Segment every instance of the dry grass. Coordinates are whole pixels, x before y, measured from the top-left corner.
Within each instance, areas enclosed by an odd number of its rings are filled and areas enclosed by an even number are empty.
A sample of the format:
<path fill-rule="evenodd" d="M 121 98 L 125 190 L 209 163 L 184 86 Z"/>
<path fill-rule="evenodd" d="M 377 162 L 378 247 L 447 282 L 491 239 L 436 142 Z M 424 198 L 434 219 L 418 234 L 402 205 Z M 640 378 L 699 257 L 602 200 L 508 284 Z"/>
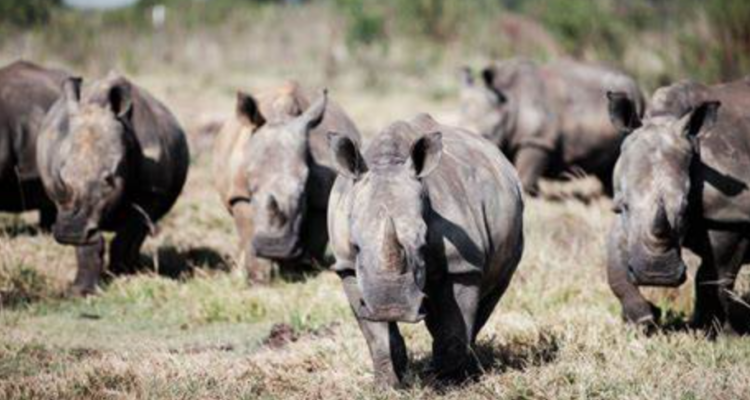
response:
<path fill-rule="evenodd" d="M 187 188 L 173 211 L 160 225 L 160 234 L 148 240 L 142 255 L 151 272 L 116 278 L 96 296 L 86 299 L 66 299 L 63 294 L 75 271 L 73 250 L 34 230 L 35 215 L 0 217 L 0 398 L 114 398 L 236 399 L 277 398 L 489 399 L 640 398 L 718 399 L 747 398 L 750 387 L 750 341 L 727 335 L 713 342 L 690 332 L 662 333 L 649 337 L 621 323 L 618 304 L 605 283 L 604 240 L 612 216 L 608 199 L 595 199 L 586 204 L 574 198 L 596 191 L 590 180 L 572 184 L 546 184 L 542 189 L 560 201 L 527 200 L 526 251 L 517 275 L 479 339 L 477 354 L 485 372 L 477 381 L 442 389 L 427 381 L 424 372 L 430 356 L 430 341 L 423 325 L 404 327 L 412 362 L 407 390 L 380 392 L 371 387 L 372 376 L 369 355 L 334 274 L 326 272 L 295 282 L 278 282 L 264 288 L 248 288 L 232 262 L 236 240 L 232 223 L 211 187 L 208 128 L 231 113 L 236 88 L 263 89 L 295 76 L 312 86 L 329 85 L 333 97 L 347 109 L 368 137 L 391 121 L 427 110 L 446 123 L 455 122 L 457 105 L 451 67 L 437 68 L 429 74 L 390 74 L 375 87 L 362 83 L 372 71 L 350 70 L 333 80 L 320 73 L 323 55 L 313 53 L 314 64 L 290 63 L 278 69 L 248 48 L 243 50 L 248 68 L 220 68 L 224 61 L 206 60 L 206 65 L 189 65 L 181 69 L 169 64 L 139 71 L 132 77 L 167 103 L 190 132 L 194 158 Z M 678 291 L 649 291 L 649 297 L 672 310 L 668 317 L 677 322 L 691 309 L 692 287 L 688 284 Z M 299 48 L 281 50 L 285 42 L 276 42 L 272 33 L 265 34 L 277 52 L 299 54 Z M 271 54 L 271 60 L 286 57 Z"/>
<path fill-rule="evenodd" d="M 231 271 L 235 239 L 233 229 L 210 186 L 208 154 L 198 150 L 184 196 L 143 251 L 149 266 L 179 278 L 150 273 L 116 279 L 97 296 L 83 300 L 59 298 L 74 271 L 73 251 L 29 227 L 35 216 L 3 217 L 0 245 L 0 290 L 5 308 L 0 312 L 0 398 L 410 398 L 690 398 L 741 398 L 750 386 L 750 345 L 745 338 L 723 337 L 713 343 L 693 333 L 667 333 L 648 337 L 620 323 L 618 305 L 604 282 L 604 236 L 611 219 L 609 200 L 599 199 L 587 204 L 574 200 L 557 201 L 529 200 L 526 214 L 527 244 L 523 262 L 509 291 L 480 338 L 478 353 L 486 373 L 477 381 L 455 388 L 435 388 L 423 375 L 429 356 L 429 338 L 422 326 L 408 326 L 405 331 L 413 362 L 407 390 L 399 392 L 376 392 L 371 386 L 371 369 L 365 344 L 347 307 L 336 277 L 328 271 L 299 282 L 280 282 L 265 288 L 246 288 L 240 272 Z M 425 109 L 451 110 L 451 101 L 438 102 L 421 93 L 361 93 L 345 86 L 332 88 L 336 97 L 370 133 L 390 120 Z M 212 103 L 211 112 L 232 109 L 230 91 L 186 86 L 180 92 L 173 87 L 181 79 L 163 76 L 143 76 L 138 79 L 168 101 L 191 128 L 199 122 L 203 104 Z M 651 293 L 657 300 L 670 298 L 677 319 L 690 307 L 690 286 L 675 294 Z M 549 192 L 591 191 L 591 182 L 570 185 L 550 184 L 544 187 Z M 269 344 L 266 339 L 274 324 L 282 324 L 282 339 Z M 438 112 L 438 118 L 448 119 L 452 116 Z"/>

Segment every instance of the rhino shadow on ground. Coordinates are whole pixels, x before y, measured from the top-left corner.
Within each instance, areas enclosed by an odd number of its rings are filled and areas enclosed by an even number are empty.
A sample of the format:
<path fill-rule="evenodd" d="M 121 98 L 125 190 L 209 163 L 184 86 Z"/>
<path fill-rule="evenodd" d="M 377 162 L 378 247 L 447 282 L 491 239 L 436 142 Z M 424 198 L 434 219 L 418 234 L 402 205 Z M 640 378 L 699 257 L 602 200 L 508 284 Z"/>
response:
<path fill-rule="evenodd" d="M 479 380 L 482 376 L 500 374 L 513 370 L 518 371 L 524 371 L 530 367 L 540 366 L 554 362 L 558 356 L 561 345 L 561 340 L 556 334 L 542 329 L 535 340 L 529 340 L 525 338 L 512 339 L 502 344 L 494 337 L 479 341 L 473 348 L 474 364 L 462 379 L 441 379 L 436 377 L 431 367 L 431 355 L 426 355 L 410 362 L 414 375 L 409 386 L 421 386 L 430 387 L 437 390 L 443 394 L 455 389 L 459 390 L 465 385 Z"/>
<path fill-rule="evenodd" d="M 184 249 L 179 249 L 173 246 L 164 246 L 157 249 L 156 254 L 142 255 L 139 270 L 148 271 L 154 271 L 162 276 L 174 279 L 183 279 L 192 277 L 196 270 L 229 272 L 231 268 L 231 262 L 229 257 L 221 254 L 213 249 L 206 247 L 196 247 Z"/>
<path fill-rule="evenodd" d="M 38 224 L 30 224 L 20 220 L 14 220 L 0 226 L 0 236 L 11 238 L 11 239 L 23 236 L 28 236 L 32 237 L 40 235 L 43 231 Z"/>

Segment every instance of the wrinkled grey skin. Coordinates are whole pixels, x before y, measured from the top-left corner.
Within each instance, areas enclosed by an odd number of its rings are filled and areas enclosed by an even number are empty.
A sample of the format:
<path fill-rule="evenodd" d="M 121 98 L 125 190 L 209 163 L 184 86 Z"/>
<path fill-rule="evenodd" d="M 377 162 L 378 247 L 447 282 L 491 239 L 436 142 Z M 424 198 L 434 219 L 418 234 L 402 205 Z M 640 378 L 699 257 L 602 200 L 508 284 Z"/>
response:
<path fill-rule="evenodd" d="M 64 94 L 46 116 L 37 146 L 37 160 L 45 189 L 59 211 L 53 230 L 55 239 L 61 243 L 75 246 L 79 269 L 70 291 L 78 296 L 94 292 L 103 270 L 105 245 L 102 232 L 116 232 L 110 247 L 109 270 L 114 273 L 131 272 L 135 266 L 142 243 L 157 221 L 170 210 L 180 193 L 185 182 L 189 163 L 189 154 L 185 135 L 173 115 L 158 100 L 123 77 L 112 74 L 81 89 L 81 79 L 71 78 L 64 83 Z"/>
<path fill-rule="evenodd" d="M 329 195 L 335 176 L 329 155 L 325 133 L 329 130 L 341 131 L 359 143 L 359 132 L 340 107 L 322 95 L 311 105 L 297 83 L 289 82 L 270 94 L 256 98 L 239 92 L 236 115 L 223 128 L 217 140 L 214 155 L 214 172 L 218 188 L 225 206 L 235 219 L 250 283 L 266 283 L 272 275 L 272 262 L 281 266 L 297 267 L 307 263 L 326 264 L 325 255 L 328 238 L 325 222 Z"/>
<path fill-rule="evenodd" d="M 43 229 L 50 229 L 55 219 L 55 208 L 44 191 L 36 162 L 36 149 L 37 137 L 45 114 L 62 93 L 62 83 L 69 76 L 66 72 L 45 68 L 26 61 L 18 61 L 0 69 L 0 194 L 0 211 L 17 212 L 32 210 L 40 210 L 40 224 Z"/>
<path fill-rule="evenodd" d="M 558 179 L 583 172 L 595 176 L 602 182 L 605 192 L 611 195 L 611 176 L 623 137 L 609 122 L 605 96 L 608 91 L 626 92 L 635 102 L 639 116 L 643 112 L 644 104 L 641 91 L 634 80 L 618 71 L 603 67 L 571 61 L 560 61 L 544 65 L 525 60 L 514 59 L 483 68 L 477 80 L 468 68 L 463 71 L 461 97 L 461 126 L 471 129 L 499 146 L 516 167 L 525 191 L 533 195 L 537 194 L 539 177 Z"/>
<path fill-rule="evenodd" d="M 696 277 L 696 300 L 692 326 L 715 333 L 727 320 L 737 332 L 750 333 L 750 309 L 734 301 L 731 293 L 740 267 L 749 261 L 750 225 L 750 118 L 747 113 L 750 106 L 750 84 L 746 80 L 713 86 L 706 86 L 691 82 L 683 82 L 656 90 L 651 106 L 643 120 L 636 116 L 632 101 L 623 93 L 609 94 L 612 122 L 621 130 L 631 132 L 623 144 L 622 153 L 615 170 L 615 207 L 618 217 L 610 232 L 608 248 L 608 277 L 611 288 L 622 303 L 624 316 L 627 321 L 650 325 L 658 321 L 659 310 L 647 302 L 638 290 L 638 286 L 679 286 L 685 281 L 686 269 L 680 249 L 687 248 L 698 254 L 702 261 Z"/>
<path fill-rule="evenodd" d="M 334 269 L 340 276 L 348 299 L 370 349 L 377 385 L 396 386 L 402 383 L 407 361 L 406 348 L 396 322 L 417 322 L 424 318 L 433 340 L 434 366 L 440 377 L 459 378 L 471 367 L 470 350 L 479 332 L 507 287 L 522 255 L 523 247 L 523 204 L 520 184 L 512 166 L 495 147 L 471 132 L 438 124 L 430 116 L 422 114 L 407 122 L 395 122 L 376 137 L 362 156 L 357 144 L 336 133 L 329 134 L 331 149 L 337 162 L 338 176 L 331 197 L 328 218 L 328 227 L 336 262 Z"/>

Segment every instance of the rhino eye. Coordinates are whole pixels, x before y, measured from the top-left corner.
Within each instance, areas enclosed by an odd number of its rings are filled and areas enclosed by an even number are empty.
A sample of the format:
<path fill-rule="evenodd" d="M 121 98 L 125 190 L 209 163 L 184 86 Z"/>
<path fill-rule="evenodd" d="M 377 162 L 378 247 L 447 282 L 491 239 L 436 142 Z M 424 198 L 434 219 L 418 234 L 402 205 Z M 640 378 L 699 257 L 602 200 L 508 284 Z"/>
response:
<path fill-rule="evenodd" d="M 627 204 L 621 201 L 617 201 L 613 206 L 613 212 L 617 214 L 621 214 L 628 211 L 628 207 Z"/>

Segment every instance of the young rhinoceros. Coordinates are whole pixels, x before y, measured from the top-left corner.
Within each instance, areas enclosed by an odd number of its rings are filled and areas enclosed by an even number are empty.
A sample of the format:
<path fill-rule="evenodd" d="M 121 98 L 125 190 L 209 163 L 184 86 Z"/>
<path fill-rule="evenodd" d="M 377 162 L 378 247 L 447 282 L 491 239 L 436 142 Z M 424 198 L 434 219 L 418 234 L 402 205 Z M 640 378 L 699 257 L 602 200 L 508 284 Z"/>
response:
<path fill-rule="evenodd" d="M 49 69 L 24 61 L 18 61 L 0 69 L 0 211 L 19 212 L 30 210 L 40 210 L 40 224 L 43 229 L 50 229 L 55 218 L 55 208 L 44 191 L 36 162 L 36 147 L 37 139 L 42 122 L 46 113 L 62 93 L 62 83 L 69 75 L 64 71 Z"/>
<path fill-rule="evenodd" d="M 341 277 L 346 294 L 368 344 L 374 365 L 376 382 L 380 385 L 399 385 L 404 375 L 407 359 L 405 346 L 396 322 L 417 322 L 424 318 L 433 339 L 434 365 L 439 376 L 455 378 L 468 371 L 471 345 L 509 284 L 523 252 L 523 204 L 520 184 L 513 168 L 497 148 L 471 132 L 438 124 L 429 115 L 419 115 L 410 122 L 395 122 L 375 138 L 362 156 L 358 144 L 344 136 L 330 132 L 329 140 L 339 175 L 331 195 L 328 226 L 336 261 L 334 269 Z"/>
<path fill-rule="evenodd" d="M 329 195 L 335 176 L 327 148 L 326 132 L 331 129 L 341 132 L 355 142 L 359 142 L 359 131 L 341 108 L 327 98 L 325 92 L 311 106 L 299 85 L 291 82 L 257 99 L 245 93 L 238 93 L 236 115 L 226 123 L 219 135 L 214 151 L 214 174 L 218 191 L 225 206 L 233 217 L 240 237 L 240 244 L 250 283 L 263 283 L 270 279 L 273 262 L 285 267 L 311 262 L 323 263 L 328 240 L 325 222 Z"/>
<path fill-rule="evenodd" d="M 627 93 L 634 101 L 636 113 L 640 116 L 644 108 L 642 93 L 632 78 L 618 71 L 600 66 L 565 60 L 543 65 L 526 60 L 513 59 L 484 68 L 480 74 L 481 82 L 475 82 L 470 70 L 465 68 L 461 93 L 461 125 L 475 131 L 500 147 L 517 169 L 524 188 L 529 194 L 537 194 L 539 177 L 559 179 L 580 171 L 598 177 L 606 193 L 611 195 L 611 177 L 623 137 L 609 122 L 606 98 L 607 91 L 621 91 Z"/>
<path fill-rule="evenodd" d="M 750 260 L 750 119 L 747 112 L 750 108 L 750 81 L 744 80 L 715 86 L 683 82 L 657 90 L 644 120 L 640 120 L 631 99 L 624 93 L 609 94 L 613 122 L 622 130 L 631 132 L 623 144 L 622 153 L 615 170 L 615 212 L 619 214 L 610 232 L 608 248 L 608 276 L 610 286 L 621 302 L 626 321 L 652 326 L 659 319 L 659 310 L 648 302 L 638 290 L 638 286 L 679 286 L 686 280 L 686 268 L 681 252 L 682 247 L 690 249 L 702 259 L 697 273 L 695 311 L 692 323 L 695 328 L 709 328 L 712 333 L 727 320 L 736 331 L 750 333 L 750 308 L 736 299 L 732 291 L 740 268 Z"/>
<path fill-rule="evenodd" d="M 37 148 L 38 165 L 46 191 L 57 207 L 58 215 L 53 230 L 55 239 L 61 243 L 75 246 L 79 269 L 71 290 L 75 294 L 88 294 L 93 292 L 103 270 L 105 245 L 102 232 L 109 231 L 116 233 L 110 247 L 109 268 L 112 273 L 131 272 L 136 263 L 141 245 L 155 223 L 170 210 L 180 193 L 186 180 L 189 162 L 189 151 L 183 130 L 167 108 L 145 91 L 121 76 L 111 75 L 82 89 L 80 78 L 69 78 L 64 85 L 64 95 L 52 108 L 45 119 Z"/>

